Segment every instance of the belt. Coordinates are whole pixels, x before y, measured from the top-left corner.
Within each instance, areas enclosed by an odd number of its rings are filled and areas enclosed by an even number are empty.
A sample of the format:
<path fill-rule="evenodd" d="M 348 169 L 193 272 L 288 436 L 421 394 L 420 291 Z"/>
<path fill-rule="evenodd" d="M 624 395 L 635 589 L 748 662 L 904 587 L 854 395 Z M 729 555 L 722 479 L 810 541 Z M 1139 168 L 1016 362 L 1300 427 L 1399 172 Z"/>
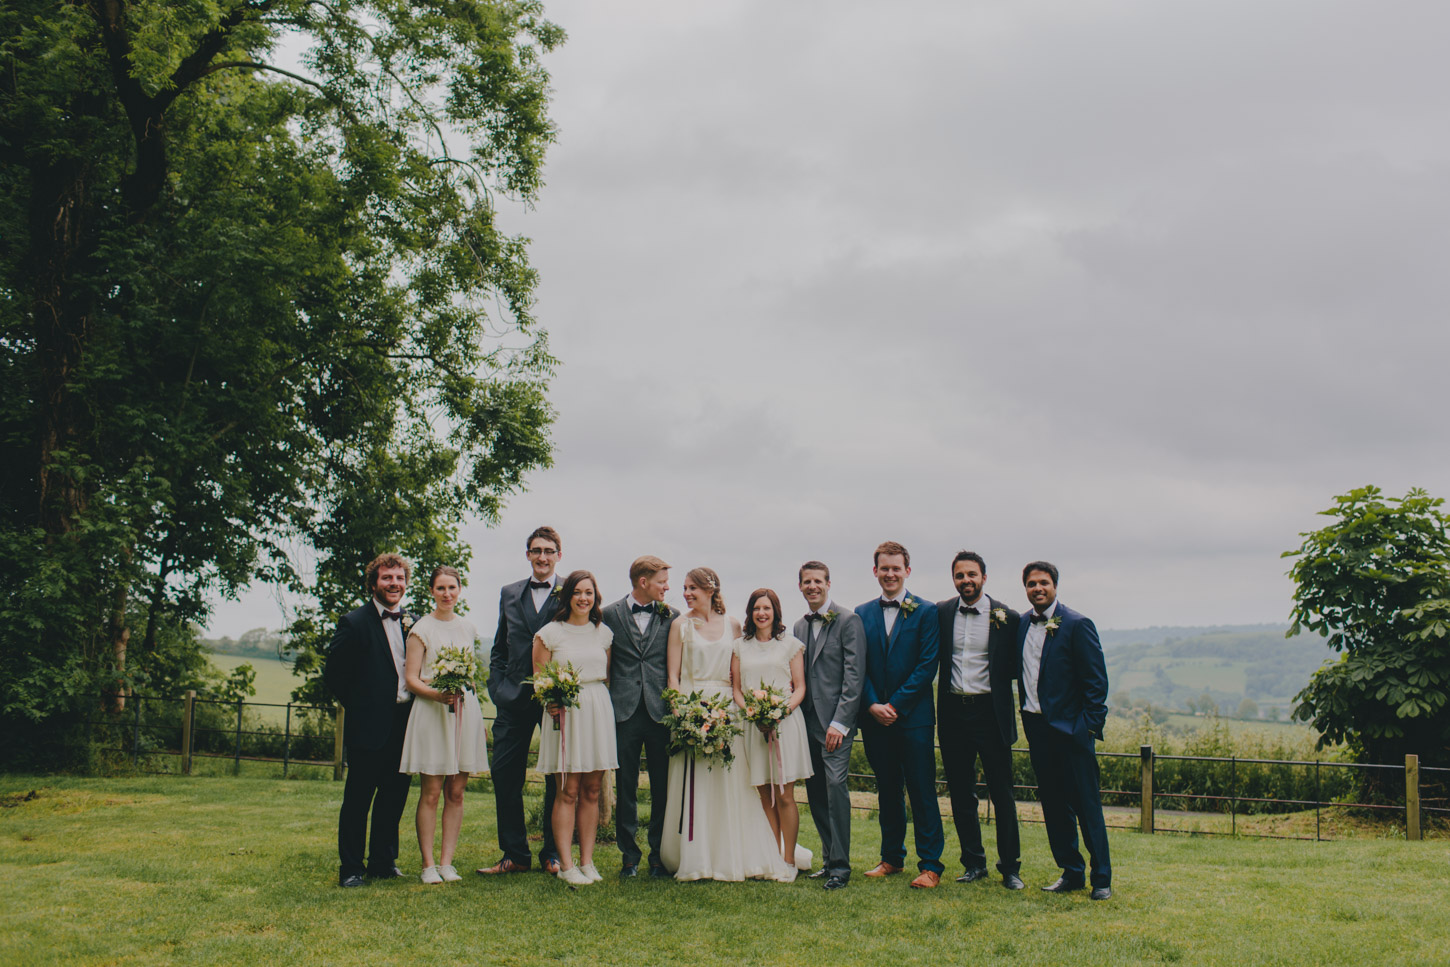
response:
<path fill-rule="evenodd" d="M 991 693 L 967 694 L 948 692 L 948 698 L 952 699 L 960 704 L 972 704 L 984 702 L 990 702 L 993 697 Z"/>

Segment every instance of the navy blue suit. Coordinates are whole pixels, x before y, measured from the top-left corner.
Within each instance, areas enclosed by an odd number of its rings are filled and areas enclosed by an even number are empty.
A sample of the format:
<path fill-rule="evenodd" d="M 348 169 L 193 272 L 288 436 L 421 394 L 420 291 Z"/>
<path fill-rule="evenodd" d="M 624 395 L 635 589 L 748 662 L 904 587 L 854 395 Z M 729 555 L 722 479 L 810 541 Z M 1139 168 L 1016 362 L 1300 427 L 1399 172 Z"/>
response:
<path fill-rule="evenodd" d="M 942 873 L 944 868 L 940 860 L 945 841 L 936 794 L 936 760 L 933 738 L 935 722 L 931 687 L 938 665 L 939 630 L 935 605 L 908 592 L 902 601 L 915 605 L 909 611 L 903 606 L 888 638 L 881 598 L 871 600 L 854 609 L 863 622 L 866 640 L 866 668 L 859 720 L 866 753 L 876 777 L 879 819 L 882 835 L 881 861 L 899 867 L 904 866 L 906 814 L 903 790 L 910 797 L 919 869 Z M 867 710 L 873 704 L 890 704 L 899 715 L 891 726 L 883 726 Z"/>
<path fill-rule="evenodd" d="M 1095 887 L 1112 885 L 1109 849 L 1099 790 L 1099 768 L 1095 752 L 1095 738 L 1101 738 L 1107 712 L 1108 681 L 1102 647 L 1093 621 L 1058 602 L 1054 614 L 1061 624 L 1045 636 L 1038 672 L 1037 692 L 1040 714 L 1026 711 L 1022 673 L 1023 649 L 1030 626 L 1030 612 L 1023 614 L 1017 633 L 1019 688 L 1023 695 L 1022 720 L 1038 785 L 1039 798 L 1054 860 L 1062 868 L 1065 879 L 1082 883 L 1087 868 L 1078 849 L 1077 826 L 1081 828 L 1091 861 L 1091 883 Z"/>

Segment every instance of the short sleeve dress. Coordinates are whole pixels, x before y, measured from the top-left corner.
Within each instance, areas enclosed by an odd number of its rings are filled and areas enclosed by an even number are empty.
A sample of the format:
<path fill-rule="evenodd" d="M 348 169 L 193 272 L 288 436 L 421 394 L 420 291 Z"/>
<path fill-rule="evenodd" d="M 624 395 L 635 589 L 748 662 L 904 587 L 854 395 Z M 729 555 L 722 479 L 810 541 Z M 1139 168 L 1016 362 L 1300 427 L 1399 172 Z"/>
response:
<path fill-rule="evenodd" d="M 778 743 L 768 743 L 759 728 L 747 724 L 744 737 L 745 757 L 751 786 L 788 785 L 813 775 L 803 714 L 798 708 L 780 722 L 777 732 Z M 751 690 L 762 684 L 776 686 L 788 695 L 791 690 L 790 662 L 804 650 L 804 644 L 788 633 L 763 643 L 753 636 L 736 640 L 734 644 L 740 663 L 740 688 L 748 702 Z"/>
<path fill-rule="evenodd" d="M 431 775 L 476 774 L 489 772 L 484 721 L 476 693 L 466 691 L 457 711 L 450 712 L 448 705 L 420 697 L 414 699 L 404 740 L 399 772 Z M 469 620 L 456 616 L 446 622 L 429 615 L 419 618 L 409 631 L 409 637 L 417 636 L 425 647 L 420 677 L 426 682 L 432 679 L 434 662 L 440 649 L 447 647 L 475 649 L 477 634 L 475 627 Z"/>
<path fill-rule="evenodd" d="M 544 716 L 536 765 L 536 770 L 544 774 L 581 773 L 614 769 L 618 767 L 614 711 L 606 680 L 608 669 L 608 650 L 612 643 L 612 631 L 603 624 L 576 625 L 552 620 L 537 632 L 555 662 L 571 664 L 579 674 L 581 685 L 578 708 L 565 709 L 560 727 L 556 729 L 549 715 Z"/>

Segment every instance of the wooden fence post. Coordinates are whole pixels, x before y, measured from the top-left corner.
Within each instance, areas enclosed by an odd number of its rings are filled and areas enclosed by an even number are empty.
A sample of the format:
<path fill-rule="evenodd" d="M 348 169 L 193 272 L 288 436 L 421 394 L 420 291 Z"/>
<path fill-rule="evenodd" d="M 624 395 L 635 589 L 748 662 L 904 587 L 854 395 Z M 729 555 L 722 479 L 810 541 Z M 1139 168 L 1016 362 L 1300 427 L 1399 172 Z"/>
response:
<path fill-rule="evenodd" d="M 182 731 L 181 765 L 183 774 L 190 775 L 192 771 L 193 717 L 194 711 L 195 690 L 187 690 L 184 699 Z"/>
<path fill-rule="evenodd" d="M 1140 832 L 1150 834 L 1154 833 L 1154 807 L 1153 803 L 1154 787 L 1154 756 L 1152 744 L 1140 746 L 1141 783 Z"/>
<path fill-rule="evenodd" d="M 336 710 L 334 746 L 334 781 L 343 780 L 344 770 L 344 742 L 343 737 L 345 712 L 343 706 L 339 704 Z"/>
<path fill-rule="evenodd" d="M 1405 759 L 1406 816 L 1407 840 L 1417 841 L 1422 840 L 1419 779 L 1419 763 L 1417 754 L 1406 754 Z"/>

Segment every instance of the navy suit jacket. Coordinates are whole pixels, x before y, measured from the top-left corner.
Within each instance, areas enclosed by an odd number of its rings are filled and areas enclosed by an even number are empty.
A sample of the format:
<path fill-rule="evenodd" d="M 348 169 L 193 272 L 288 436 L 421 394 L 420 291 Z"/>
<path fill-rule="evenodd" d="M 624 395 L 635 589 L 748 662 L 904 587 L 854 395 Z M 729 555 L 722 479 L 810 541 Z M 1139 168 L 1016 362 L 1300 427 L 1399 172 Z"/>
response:
<path fill-rule="evenodd" d="M 1003 740 L 1007 746 L 1013 745 L 1017 739 L 1016 714 L 1013 705 L 1012 682 L 1018 678 L 1017 662 L 1021 647 L 1014 647 L 1017 643 L 1019 614 L 1003 603 L 983 594 L 978 606 L 987 610 L 989 614 L 988 655 L 988 676 L 993 708 Z M 938 602 L 940 669 L 938 686 L 939 702 L 944 702 L 950 694 L 955 622 L 961 602 L 960 597 Z M 1005 611 L 1005 620 L 999 628 L 989 613 L 997 609 Z"/>
<path fill-rule="evenodd" d="M 858 606 L 854 611 L 862 620 L 866 638 L 866 668 L 861 705 L 863 711 L 873 704 L 890 704 L 898 714 L 894 728 L 932 727 L 935 720 L 933 704 L 931 700 L 931 684 L 937 672 L 939 636 L 937 612 L 933 603 L 908 592 L 903 600 L 915 602 L 917 606 L 909 613 L 903 608 L 895 620 L 889 640 L 886 634 L 884 616 L 879 597 Z"/>
<path fill-rule="evenodd" d="M 1055 614 L 1062 619 L 1059 627 L 1045 638 L 1037 680 L 1037 696 L 1042 715 L 1051 728 L 1072 736 L 1087 748 L 1092 748 L 1093 737 L 1102 738 L 1107 711 L 1108 680 L 1103 653 L 1098 634 L 1092 621 L 1058 601 Z M 1019 691 L 1024 694 L 1020 672 L 1026 635 L 1030 626 L 1030 610 L 1022 615 L 1016 638 L 1019 673 Z"/>

